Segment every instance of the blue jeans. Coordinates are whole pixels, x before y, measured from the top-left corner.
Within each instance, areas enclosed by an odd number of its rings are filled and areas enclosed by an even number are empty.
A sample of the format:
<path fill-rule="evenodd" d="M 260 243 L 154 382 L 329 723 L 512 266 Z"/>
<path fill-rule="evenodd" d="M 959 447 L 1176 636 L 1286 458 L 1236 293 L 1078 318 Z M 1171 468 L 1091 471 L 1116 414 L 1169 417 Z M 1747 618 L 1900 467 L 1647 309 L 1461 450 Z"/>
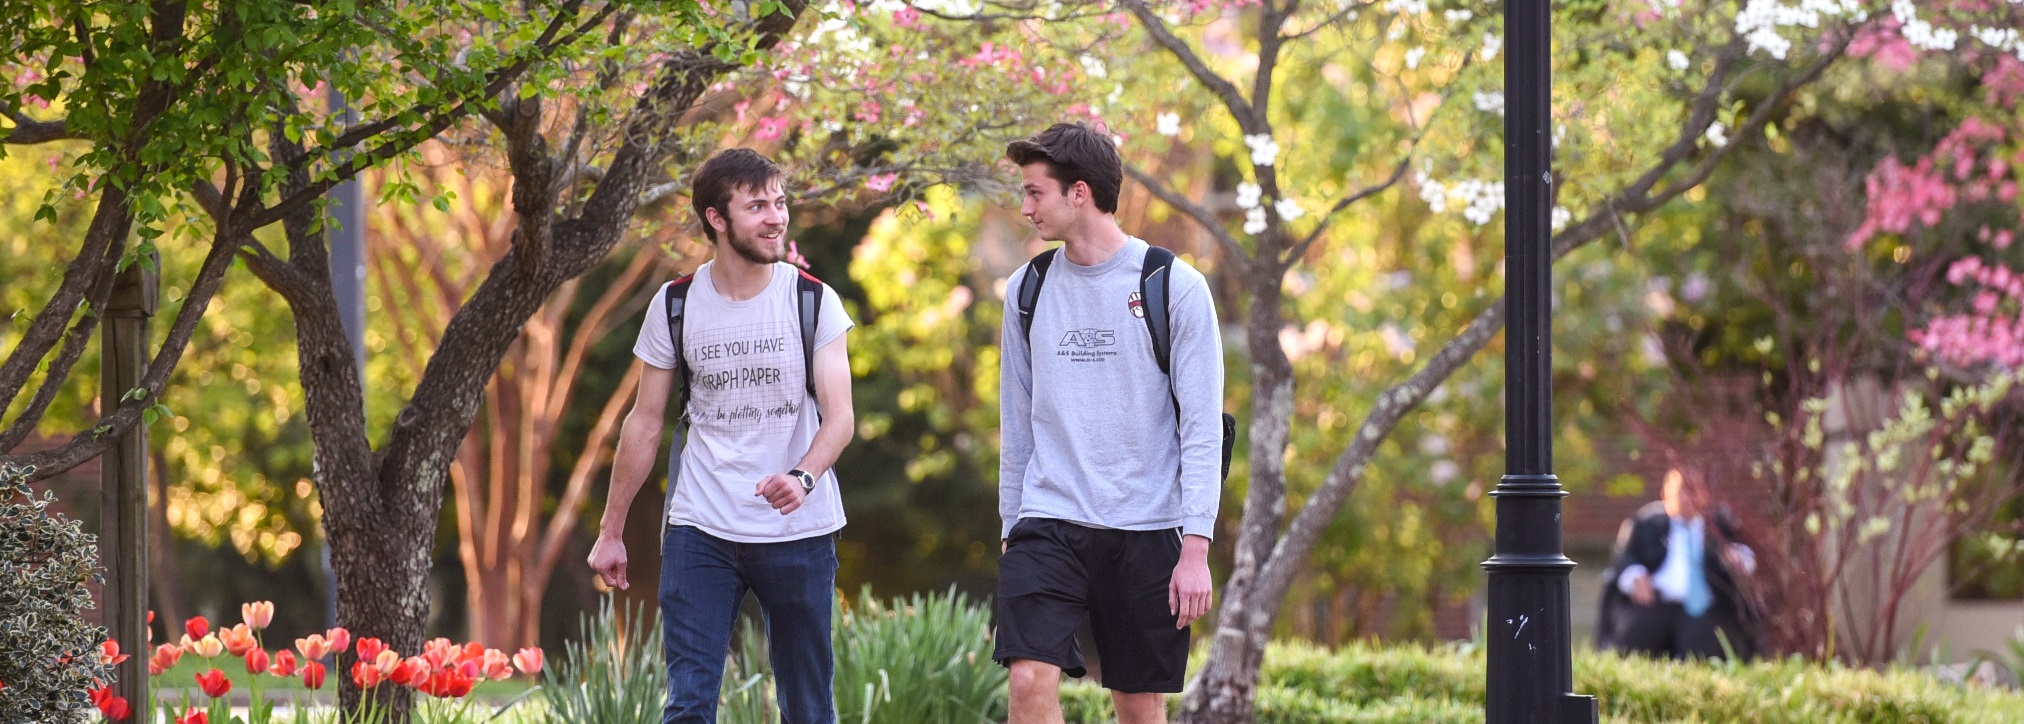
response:
<path fill-rule="evenodd" d="M 715 723 L 724 669 L 740 605 L 748 591 L 756 595 L 764 615 L 777 702 L 785 724 L 815 724 L 836 722 L 833 688 L 834 662 L 831 640 L 837 564 L 834 537 L 827 535 L 776 543 L 738 543 L 717 538 L 690 526 L 675 526 L 665 532 L 659 594 L 669 689 L 662 724 Z"/>

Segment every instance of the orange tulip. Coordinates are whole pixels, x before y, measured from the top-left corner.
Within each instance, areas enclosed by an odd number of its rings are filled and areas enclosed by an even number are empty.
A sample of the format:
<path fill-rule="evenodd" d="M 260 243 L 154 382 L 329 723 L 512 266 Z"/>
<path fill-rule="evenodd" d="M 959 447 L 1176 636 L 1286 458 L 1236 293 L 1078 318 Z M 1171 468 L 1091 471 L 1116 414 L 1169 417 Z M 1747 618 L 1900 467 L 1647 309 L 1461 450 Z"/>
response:
<path fill-rule="evenodd" d="M 116 665 L 127 660 L 129 656 L 121 653 L 118 641 L 113 639 L 109 639 L 101 643 L 101 661 L 107 665 Z"/>
<path fill-rule="evenodd" d="M 255 630 L 265 629 L 269 626 L 274 615 L 274 604 L 270 601 L 256 601 L 242 604 L 242 617 L 246 625 Z"/>
<path fill-rule="evenodd" d="M 343 627 L 335 627 L 328 630 L 325 636 L 330 645 L 330 650 L 334 652 L 344 652 L 349 648 L 353 640 L 351 633 Z"/>
<path fill-rule="evenodd" d="M 213 668 L 203 673 L 195 675 L 195 679 L 204 693 L 208 696 L 214 698 L 222 697 L 231 690 L 232 683 L 220 670 Z"/>
<path fill-rule="evenodd" d="M 324 682 L 326 675 L 326 669 L 322 663 L 315 661 L 309 661 L 301 670 L 304 687 L 311 690 L 318 690 Z"/>
<path fill-rule="evenodd" d="M 228 629 L 222 629 L 217 633 L 227 652 L 235 656 L 245 656 L 250 651 L 256 649 L 259 645 L 252 629 L 245 624 L 240 624 Z"/>
<path fill-rule="evenodd" d="M 384 675 L 391 675 L 404 661 L 397 652 L 390 649 L 382 649 L 370 663 Z"/>
<path fill-rule="evenodd" d="M 481 660 L 481 669 L 486 679 L 494 680 L 502 680 L 511 676 L 513 672 L 510 657 L 502 651 L 495 649 L 487 649 L 484 653 Z"/>
<path fill-rule="evenodd" d="M 185 624 L 185 631 L 189 638 L 194 639 L 201 639 L 207 635 L 210 630 L 208 620 L 204 617 L 200 615 L 188 619 Z"/>
<path fill-rule="evenodd" d="M 362 661 L 354 663 L 351 674 L 356 686 L 361 689 L 369 689 L 378 685 L 383 677 L 382 672 L 376 667 Z"/>
<path fill-rule="evenodd" d="M 512 658 L 514 665 L 523 672 L 531 674 L 538 672 L 543 668 L 543 651 L 538 648 L 522 648 Z"/>
<path fill-rule="evenodd" d="M 183 649 L 173 644 L 163 644 L 155 648 L 149 660 L 150 675 L 158 676 L 175 665 L 183 654 Z"/>
<path fill-rule="evenodd" d="M 266 671 L 270 663 L 270 656 L 265 650 L 257 647 L 245 653 L 245 662 L 248 673 L 257 675 Z"/>
<path fill-rule="evenodd" d="M 314 661 L 323 659 L 331 650 L 331 643 L 321 634 L 312 633 L 307 638 L 300 638 L 296 640 L 296 646 L 304 661 Z"/>

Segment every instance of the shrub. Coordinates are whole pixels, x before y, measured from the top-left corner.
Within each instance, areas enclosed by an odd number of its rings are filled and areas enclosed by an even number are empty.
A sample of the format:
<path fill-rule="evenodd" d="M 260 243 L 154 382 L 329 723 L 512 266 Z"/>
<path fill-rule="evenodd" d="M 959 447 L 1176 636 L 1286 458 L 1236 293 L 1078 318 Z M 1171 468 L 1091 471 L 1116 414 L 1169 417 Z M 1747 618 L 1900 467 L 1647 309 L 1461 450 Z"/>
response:
<path fill-rule="evenodd" d="M 106 637 L 104 628 L 84 622 L 83 613 L 94 605 L 86 583 L 96 578 L 96 538 L 83 532 L 78 524 L 49 511 L 54 497 L 46 493 L 39 497 L 29 489 L 24 472 L 10 467 L 0 470 L 0 688 L 0 721 L 60 723 L 79 721 L 92 708 L 86 692 L 110 680 L 110 668 L 100 662 L 99 645 Z"/>
<path fill-rule="evenodd" d="M 546 667 L 539 695 L 545 706 L 544 720 L 567 724 L 659 724 L 665 699 L 665 668 L 663 663 L 660 621 L 657 608 L 645 605 L 615 609 L 613 597 L 605 597 L 596 613 L 580 616 L 582 641 L 567 642 L 563 655 Z"/>
<path fill-rule="evenodd" d="M 1790 659 L 1741 664 L 1679 663 L 1579 650 L 1575 658 L 1576 690 L 1598 697 L 1605 721 L 1705 721 L 1899 723 L 1930 722 L 2024 722 L 2024 694 L 1948 683 L 1912 669 L 1879 671 Z M 1257 699 L 1257 722 L 1482 722 L 1484 659 L 1479 650 L 1460 646 L 1441 647 L 1352 645 L 1333 652 L 1305 644 L 1277 643 L 1268 651 Z M 1064 686 L 1064 713 L 1070 722 L 1112 721 L 1109 693 L 1092 684 L 1077 682 Z M 1179 697 L 1172 697 L 1169 708 L 1178 708 Z"/>
<path fill-rule="evenodd" d="M 834 636 L 836 667 L 834 688 L 840 722 L 997 722 L 1005 719 L 1007 671 L 989 658 L 993 647 L 991 608 L 952 590 L 946 594 L 918 594 L 885 602 L 873 597 L 868 586 L 860 592 L 856 605 L 838 611 Z M 771 673 L 766 665 L 764 635 L 748 620 L 726 673 L 720 721 L 730 724 L 758 724 L 779 719 L 771 697 Z"/>

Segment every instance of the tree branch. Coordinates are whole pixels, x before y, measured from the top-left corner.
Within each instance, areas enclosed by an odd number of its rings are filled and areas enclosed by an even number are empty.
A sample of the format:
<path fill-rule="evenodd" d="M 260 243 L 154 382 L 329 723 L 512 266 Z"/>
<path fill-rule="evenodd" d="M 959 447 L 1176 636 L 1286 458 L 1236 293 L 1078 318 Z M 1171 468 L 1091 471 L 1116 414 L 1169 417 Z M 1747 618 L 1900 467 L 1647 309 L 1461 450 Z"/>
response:
<path fill-rule="evenodd" d="M 81 357 L 100 321 L 98 310 L 106 309 L 113 287 L 114 274 L 102 274 L 88 301 L 92 313 L 86 314 L 75 323 L 65 338 L 57 356 L 50 365 L 28 406 L 0 436 L 0 451 L 10 451 L 17 447 L 37 426 L 58 392 L 63 388 L 75 364 Z M 114 246 L 108 252 L 103 264 L 116 265 L 121 250 Z"/>
<path fill-rule="evenodd" d="M 312 203 L 337 185 L 412 148 L 446 129 L 456 121 L 482 106 L 486 100 L 498 95 L 546 53 L 575 40 L 615 11 L 616 5 L 606 5 L 601 11 L 562 37 L 555 37 L 555 32 L 566 16 L 557 16 L 527 57 L 498 70 L 476 95 L 459 100 L 447 109 L 439 105 L 427 111 L 419 106 L 356 130 L 375 129 L 376 133 L 359 136 L 349 131 L 326 149 L 333 152 L 353 146 L 392 127 L 391 122 L 406 115 L 423 113 L 426 119 L 411 129 L 393 133 L 391 139 L 367 152 L 359 153 L 332 169 L 328 175 L 297 190 L 270 207 L 250 211 L 242 216 L 238 232 L 246 234 L 280 220 L 296 208 Z M 306 168 L 316 157 L 306 156 L 295 163 Z"/>
<path fill-rule="evenodd" d="M 1128 161 L 1123 164 L 1124 172 L 1171 207 L 1189 216 L 1204 230 L 1216 239 L 1231 259 L 1236 261 L 1240 270 L 1247 274 L 1255 262 L 1213 213 Z"/>
<path fill-rule="evenodd" d="M 1504 326 L 1505 308 L 1501 301 L 1481 313 L 1408 380 L 1388 388 L 1358 427 L 1355 436 L 1280 539 L 1253 590 L 1273 600 L 1288 589 L 1302 562 L 1360 481 L 1367 463 L 1401 418 L 1478 351 Z M 1610 213 L 1650 210 L 1693 187 L 1680 183 L 1655 197 L 1648 190 L 1694 151 L 1712 116 L 1729 71 L 1743 58 L 1742 40 L 1732 41 L 1706 86 L 1694 100 L 1680 135 L 1648 172 L 1580 224 L 1556 236 L 1553 244 L 1555 260 L 1602 235 L 1608 228 Z M 1845 34 L 1839 42 L 1806 69 L 1785 81 L 1757 110 L 1743 128 L 1759 133 L 1774 111 L 1792 92 L 1817 79 L 1846 49 L 1852 34 Z M 1710 155 L 1687 179 L 1693 184 L 1701 183 L 1727 148 Z"/>
<path fill-rule="evenodd" d="M 0 109 L 4 109 L 4 115 L 15 124 L 14 128 L 0 132 L 0 144 L 13 145 L 33 145 L 63 140 L 69 140 L 86 138 L 83 134 L 71 131 L 67 125 L 67 119 L 58 119 L 50 121 L 38 121 L 17 112 L 8 104 L 0 101 Z"/>
<path fill-rule="evenodd" d="M 111 275 L 114 263 L 107 261 L 108 250 L 125 239 L 131 226 L 132 218 L 124 188 L 109 184 L 100 191 L 100 199 L 80 250 L 69 266 L 57 290 L 29 324 L 20 342 L 0 366 L 0 412 L 8 409 L 34 370 L 56 344 L 89 290 L 97 288 L 103 278 Z"/>
<path fill-rule="evenodd" d="M 1174 35 L 1161 19 L 1148 8 L 1142 0 L 1125 0 L 1124 5 L 1140 22 L 1154 41 L 1167 50 L 1200 82 L 1219 98 L 1226 108 L 1238 122 L 1241 129 L 1246 135 L 1257 133 L 1263 123 L 1263 116 L 1255 114 L 1251 103 L 1245 100 L 1235 85 L 1212 70 L 1185 41 Z"/>
<path fill-rule="evenodd" d="M 143 411 L 159 399 L 161 390 L 186 349 L 195 327 L 222 284 L 237 246 L 221 233 L 214 237 L 212 246 L 160 349 L 150 363 L 138 386 L 146 392 L 139 399 L 126 399 L 124 395 L 117 396 L 117 407 L 86 432 L 78 434 L 61 446 L 24 456 L 0 456 L 0 468 L 10 464 L 26 471 L 29 480 L 42 480 L 59 474 L 102 454 L 111 444 L 141 421 Z"/>

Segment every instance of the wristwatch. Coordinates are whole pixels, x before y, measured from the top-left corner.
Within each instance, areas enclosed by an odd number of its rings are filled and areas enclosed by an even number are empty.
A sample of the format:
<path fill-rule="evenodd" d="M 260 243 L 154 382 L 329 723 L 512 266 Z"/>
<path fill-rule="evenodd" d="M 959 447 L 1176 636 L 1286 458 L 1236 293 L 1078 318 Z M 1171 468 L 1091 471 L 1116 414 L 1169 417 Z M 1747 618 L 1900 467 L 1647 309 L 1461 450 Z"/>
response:
<path fill-rule="evenodd" d="M 798 479 L 805 494 L 813 492 L 816 482 L 816 477 L 806 471 L 798 469 L 791 469 L 787 474 Z"/>

